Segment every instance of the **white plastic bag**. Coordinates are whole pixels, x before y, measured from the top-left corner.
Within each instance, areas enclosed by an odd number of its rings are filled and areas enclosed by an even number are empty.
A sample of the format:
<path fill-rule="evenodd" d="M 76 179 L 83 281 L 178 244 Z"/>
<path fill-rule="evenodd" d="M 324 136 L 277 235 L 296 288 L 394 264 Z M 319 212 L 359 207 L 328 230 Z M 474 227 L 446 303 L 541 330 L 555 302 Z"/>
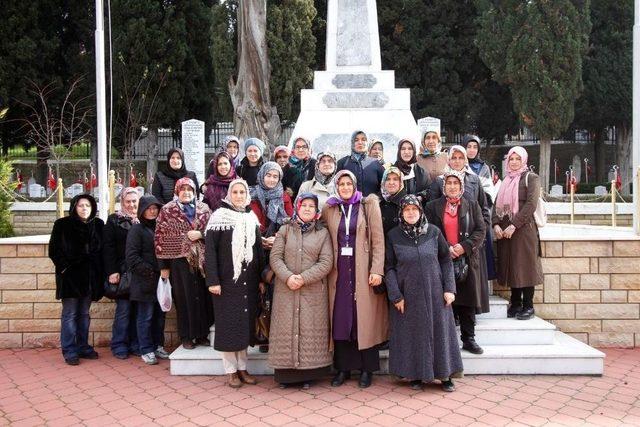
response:
<path fill-rule="evenodd" d="M 171 285 L 169 279 L 164 279 L 160 277 L 158 282 L 157 291 L 157 298 L 160 306 L 163 312 L 169 312 L 172 306 L 172 302 Z"/>

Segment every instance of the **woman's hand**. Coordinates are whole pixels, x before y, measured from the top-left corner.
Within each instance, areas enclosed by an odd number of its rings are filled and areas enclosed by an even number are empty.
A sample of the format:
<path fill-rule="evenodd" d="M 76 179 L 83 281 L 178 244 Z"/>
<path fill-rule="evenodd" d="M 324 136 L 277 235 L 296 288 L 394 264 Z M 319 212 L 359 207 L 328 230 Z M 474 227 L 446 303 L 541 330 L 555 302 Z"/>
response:
<path fill-rule="evenodd" d="M 382 276 L 378 274 L 372 273 L 369 276 L 369 285 L 372 286 L 377 286 L 381 284 L 382 282 Z"/>
<path fill-rule="evenodd" d="M 267 289 L 265 283 L 263 282 L 259 282 L 259 290 L 260 294 L 265 294 Z"/>
<path fill-rule="evenodd" d="M 161 278 L 164 279 L 168 279 L 170 274 L 170 269 L 161 269 L 160 274 L 161 272 Z"/>
<path fill-rule="evenodd" d="M 457 256 L 458 257 L 464 255 L 465 251 L 463 247 L 459 244 L 456 244 L 451 248 Z"/>
<path fill-rule="evenodd" d="M 303 285 L 304 281 L 301 275 L 291 275 L 287 280 L 287 285 L 290 289 L 295 291 L 296 290 L 300 289 Z"/>
<path fill-rule="evenodd" d="M 513 225 L 509 225 L 503 232 L 503 237 L 509 239 L 511 239 L 512 236 L 516 230 L 515 226 Z"/>
<path fill-rule="evenodd" d="M 402 314 L 404 314 L 405 304 L 405 300 L 403 299 L 398 302 L 394 304 L 395 308 Z"/>
<path fill-rule="evenodd" d="M 187 232 L 187 236 L 190 241 L 194 242 L 198 240 L 202 239 L 203 236 L 201 232 L 197 230 L 191 230 Z"/>
<path fill-rule="evenodd" d="M 503 238 L 503 232 L 502 228 L 498 225 L 496 224 L 493 229 L 497 240 L 499 240 Z"/>
<path fill-rule="evenodd" d="M 120 274 L 118 273 L 114 273 L 110 275 L 109 275 L 108 279 L 109 283 L 114 284 L 115 284 L 119 283 L 120 279 Z"/>
<path fill-rule="evenodd" d="M 449 252 L 452 259 L 455 259 L 459 257 L 455 251 L 453 246 L 449 246 Z"/>
<path fill-rule="evenodd" d="M 209 292 L 214 295 L 221 295 L 221 286 L 219 285 L 214 285 L 208 287 Z"/>
<path fill-rule="evenodd" d="M 447 306 L 451 305 L 455 300 L 455 294 L 450 292 L 444 292 L 444 298 L 446 307 Z"/>
<path fill-rule="evenodd" d="M 275 236 L 271 236 L 273 237 L 266 238 L 262 238 L 262 244 L 263 248 L 268 250 L 272 249 L 275 240 Z"/>

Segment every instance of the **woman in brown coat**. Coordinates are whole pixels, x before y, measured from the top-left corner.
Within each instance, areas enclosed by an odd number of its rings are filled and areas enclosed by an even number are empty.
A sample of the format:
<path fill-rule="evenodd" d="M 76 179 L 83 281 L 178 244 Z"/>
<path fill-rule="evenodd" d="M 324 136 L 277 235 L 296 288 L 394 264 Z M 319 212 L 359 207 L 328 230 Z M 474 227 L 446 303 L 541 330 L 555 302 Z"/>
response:
<path fill-rule="evenodd" d="M 493 216 L 493 228 L 497 240 L 498 266 L 498 283 L 511 287 L 511 304 L 508 310 L 508 317 L 515 317 L 520 320 L 530 320 L 535 314 L 533 306 L 534 287 L 543 282 L 543 277 L 540 258 L 540 244 L 537 226 L 534 219 L 540 192 L 540 178 L 529 170 L 527 166 L 528 154 L 524 148 L 517 146 L 509 150 L 507 157 L 508 174 L 504 179 L 497 196 Z"/>
<path fill-rule="evenodd" d="M 327 277 L 333 265 L 333 251 L 328 230 L 319 222 L 318 197 L 310 193 L 301 193 L 296 200 L 294 217 L 278 231 L 270 257 L 270 263 L 276 277 L 275 282 L 271 320 L 269 355 L 269 363 L 275 370 L 274 380 L 284 388 L 287 384 L 302 383 L 303 389 L 308 389 L 311 381 L 321 378 L 329 373 L 331 362 Z"/>
<path fill-rule="evenodd" d="M 379 356 L 377 346 L 388 339 L 388 305 L 384 292 L 380 292 L 384 267 L 384 238 L 378 197 L 372 194 L 363 199 L 357 188 L 356 178 L 350 171 L 343 170 L 338 172 L 334 178 L 335 193 L 328 200 L 322 215 L 331 236 L 334 253 L 334 266 L 329 276 L 329 301 L 332 337 L 334 345 L 334 364 L 338 373 L 332 381 L 332 386 L 340 386 L 349 378 L 351 370 L 361 370 L 359 385 L 363 389 L 371 385 L 372 372 L 379 370 Z"/>
<path fill-rule="evenodd" d="M 430 181 L 434 181 L 437 177 L 441 175 L 447 165 L 447 153 L 442 150 L 442 145 L 439 131 L 429 130 L 423 134 L 422 147 L 423 152 L 417 157 L 417 164 L 423 168 L 427 172 Z"/>

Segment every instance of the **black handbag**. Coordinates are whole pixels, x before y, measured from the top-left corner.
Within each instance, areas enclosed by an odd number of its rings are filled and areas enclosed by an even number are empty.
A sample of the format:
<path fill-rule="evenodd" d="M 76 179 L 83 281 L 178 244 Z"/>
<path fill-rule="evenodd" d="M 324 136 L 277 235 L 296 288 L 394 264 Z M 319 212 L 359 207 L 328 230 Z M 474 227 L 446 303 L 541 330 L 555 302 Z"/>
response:
<path fill-rule="evenodd" d="M 121 299 L 128 298 L 130 293 L 130 277 L 127 271 L 120 273 L 120 279 L 119 283 L 115 284 L 110 283 L 107 276 L 104 283 L 104 296 L 111 299 Z"/>
<path fill-rule="evenodd" d="M 259 294 L 258 308 L 259 310 L 255 320 L 255 339 L 257 344 L 264 345 L 268 344 L 270 331 L 271 309 L 271 302 L 268 298 L 266 292 Z"/>
<path fill-rule="evenodd" d="M 468 261 L 466 253 L 465 255 L 457 258 L 453 260 L 454 276 L 456 285 L 464 284 L 468 276 L 468 272 L 469 268 Z M 469 213 L 467 212 L 465 216 L 465 237 L 468 237 L 469 233 L 468 231 L 469 223 Z"/>

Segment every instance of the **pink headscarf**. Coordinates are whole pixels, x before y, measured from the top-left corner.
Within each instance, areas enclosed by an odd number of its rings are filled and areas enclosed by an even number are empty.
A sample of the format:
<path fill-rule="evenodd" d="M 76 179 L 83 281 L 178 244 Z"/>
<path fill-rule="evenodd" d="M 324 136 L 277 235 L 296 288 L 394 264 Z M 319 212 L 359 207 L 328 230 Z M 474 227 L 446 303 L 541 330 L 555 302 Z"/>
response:
<path fill-rule="evenodd" d="M 508 151 L 507 158 L 507 166 L 508 172 L 501 185 L 497 196 L 496 205 L 497 211 L 504 211 L 505 205 L 509 205 L 511 212 L 515 215 L 519 211 L 518 200 L 518 191 L 520 179 L 523 172 L 528 171 L 527 160 L 528 162 L 528 155 L 525 149 L 519 146 L 515 146 Z M 508 162 L 512 154 L 516 154 L 520 156 L 522 160 L 522 165 L 519 170 L 515 171 L 510 170 L 508 166 Z"/>
<path fill-rule="evenodd" d="M 124 203 L 125 199 L 128 195 L 133 194 L 139 199 L 139 193 L 135 188 L 131 187 L 126 187 L 121 190 L 119 197 L 121 205 L 120 206 L 120 210 L 116 211 L 117 216 L 121 217 L 125 217 L 130 219 L 132 223 L 137 223 L 139 222 L 137 214 L 137 208 L 132 211 L 127 210 L 128 206 Z"/>

